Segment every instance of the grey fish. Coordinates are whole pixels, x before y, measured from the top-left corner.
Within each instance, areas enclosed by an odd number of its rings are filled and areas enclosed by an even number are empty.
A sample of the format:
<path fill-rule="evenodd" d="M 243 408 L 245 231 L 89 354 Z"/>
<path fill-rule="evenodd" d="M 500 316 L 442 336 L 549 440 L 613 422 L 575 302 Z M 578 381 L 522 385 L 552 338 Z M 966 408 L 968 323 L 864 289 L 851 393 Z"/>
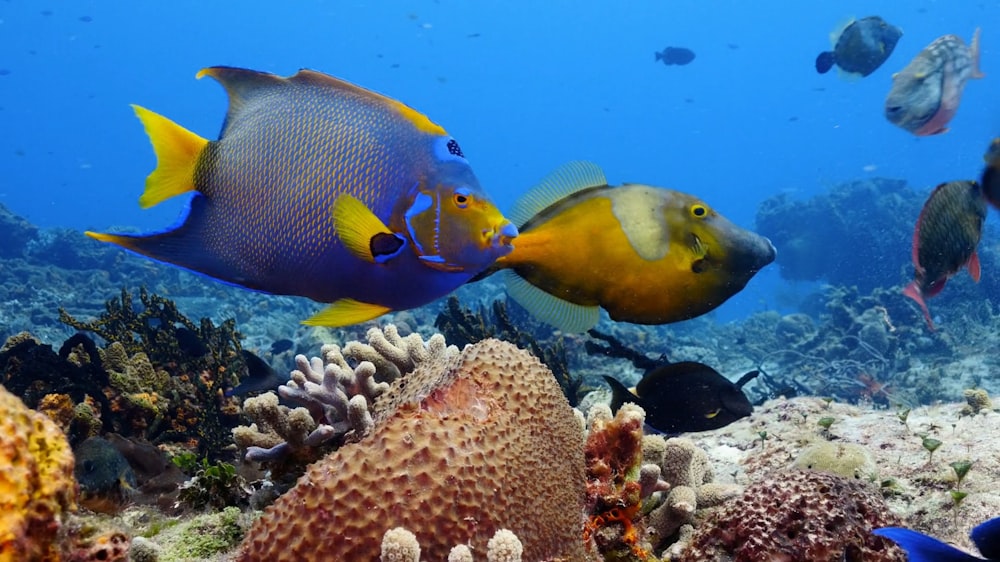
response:
<path fill-rule="evenodd" d="M 918 136 L 941 134 L 948 131 L 947 125 L 957 111 L 966 82 L 971 78 L 980 78 L 984 76 L 979 69 L 980 48 L 979 43 L 980 31 L 977 27 L 970 46 L 966 46 L 962 39 L 954 35 L 946 35 L 937 39 L 924 49 L 901 71 L 893 75 L 893 84 L 885 102 L 885 116 L 892 123 Z"/>
<path fill-rule="evenodd" d="M 692 50 L 681 47 L 671 47 L 667 46 L 660 52 L 654 52 L 654 61 L 661 61 L 666 65 L 687 65 L 695 59 L 696 55 Z"/>
<path fill-rule="evenodd" d="M 108 441 L 100 437 L 92 437 L 85 440 L 74 449 L 75 463 L 74 474 L 80 488 L 82 505 L 93 511 L 104 513 L 115 513 L 123 508 L 135 493 L 136 483 L 134 472 L 125 457 Z"/>
<path fill-rule="evenodd" d="M 844 73 L 865 77 L 877 70 L 890 56 L 903 33 L 901 29 L 890 24 L 878 16 L 870 16 L 857 20 L 852 20 L 847 25 L 831 34 L 833 50 L 820 53 L 816 58 L 815 65 L 817 72 L 824 74 L 837 65 Z"/>

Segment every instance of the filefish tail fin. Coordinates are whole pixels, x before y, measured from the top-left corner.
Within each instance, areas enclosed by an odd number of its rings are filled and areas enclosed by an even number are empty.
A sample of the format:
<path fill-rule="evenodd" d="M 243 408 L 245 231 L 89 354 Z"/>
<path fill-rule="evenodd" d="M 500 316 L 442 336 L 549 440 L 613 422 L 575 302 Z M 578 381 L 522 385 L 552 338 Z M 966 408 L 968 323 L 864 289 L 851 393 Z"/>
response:
<path fill-rule="evenodd" d="M 157 159 L 157 168 L 147 177 L 144 191 L 138 202 L 142 208 L 149 208 L 175 196 L 194 190 L 195 169 L 200 155 L 207 145 L 209 141 L 175 123 L 167 118 L 140 106 L 132 104 L 132 108 L 142 123 L 151 142 Z"/>
<path fill-rule="evenodd" d="M 980 53 L 981 49 L 980 44 L 981 28 L 977 27 L 973 35 L 970 47 L 970 51 L 972 60 L 972 70 L 970 76 L 972 78 L 984 78 L 985 74 L 980 69 Z"/>
<path fill-rule="evenodd" d="M 531 284 L 512 270 L 507 269 L 502 271 L 503 278 L 509 295 L 538 319 L 557 328 L 565 333 L 583 333 L 596 325 L 600 317 L 600 311 L 598 306 L 585 306 L 569 302 L 552 295 Z"/>
<path fill-rule="evenodd" d="M 927 306 L 916 281 L 913 281 L 902 290 L 903 294 L 912 299 L 919 305 L 923 313 L 929 329 L 933 331 L 935 328 Z"/>
<path fill-rule="evenodd" d="M 885 527 L 871 531 L 876 535 L 887 538 L 895 542 L 906 551 L 909 562 L 983 562 L 980 558 L 972 556 L 936 539 L 913 530 L 899 527 Z"/>
<path fill-rule="evenodd" d="M 198 193 L 191 201 L 180 222 L 162 231 L 140 234 L 123 234 L 101 233 L 86 231 L 86 235 L 99 241 L 112 243 L 132 252 L 157 261 L 177 266 L 222 282 L 255 290 L 263 290 L 247 281 L 232 264 L 223 263 L 220 259 L 205 250 L 206 246 L 204 239 L 204 222 L 205 207 L 209 201 Z"/>
<path fill-rule="evenodd" d="M 824 51 L 818 55 L 815 61 L 815 67 L 818 73 L 823 74 L 829 72 L 835 64 L 835 56 L 833 51 Z"/>
<path fill-rule="evenodd" d="M 352 325 L 371 320 L 392 311 L 392 309 L 384 306 L 362 302 L 348 298 L 336 301 L 326 308 L 303 321 L 303 325 L 314 326 L 321 326 L 334 328 Z"/>
<path fill-rule="evenodd" d="M 974 250 L 967 264 L 967 268 L 971 277 L 975 282 L 979 282 L 981 277 L 981 268 L 980 261 L 978 257 L 978 252 Z"/>

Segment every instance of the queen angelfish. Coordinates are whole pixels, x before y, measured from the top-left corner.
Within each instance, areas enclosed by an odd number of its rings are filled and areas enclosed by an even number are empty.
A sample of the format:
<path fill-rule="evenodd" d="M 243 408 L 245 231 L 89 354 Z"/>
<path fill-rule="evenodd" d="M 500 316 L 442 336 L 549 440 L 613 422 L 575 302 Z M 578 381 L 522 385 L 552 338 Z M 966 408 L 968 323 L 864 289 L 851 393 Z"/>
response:
<path fill-rule="evenodd" d="M 197 74 L 219 80 L 229 95 L 229 109 L 218 141 L 207 140 L 146 109 L 133 106 L 153 144 L 159 165 L 147 179 L 140 205 L 147 208 L 182 193 L 195 192 L 180 223 L 164 231 L 140 235 L 86 233 L 93 238 L 236 285 L 269 293 L 303 296 L 332 305 L 305 322 L 314 325 L 341 326 L 366 321 L 390 311 L 420 306 L 447 294 L 511 251 L 517 228 L 500 213 L 479 184 L 457 142 L 424 115 L 397 101 L 316 71 L 303 70 L 289 78 L 238 68 L 210 67 Z"/>

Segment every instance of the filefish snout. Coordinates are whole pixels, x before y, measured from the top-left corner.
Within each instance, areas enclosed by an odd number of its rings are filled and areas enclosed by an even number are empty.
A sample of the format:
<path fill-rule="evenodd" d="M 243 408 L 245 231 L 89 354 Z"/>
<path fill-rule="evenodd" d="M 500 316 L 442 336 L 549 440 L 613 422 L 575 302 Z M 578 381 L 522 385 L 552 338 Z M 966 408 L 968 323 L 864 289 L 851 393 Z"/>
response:
<path fill-rule="evenodd" d="M 769 239 L 754 232 L 743 229 L 725 219 L 724 225 L 720 220 L 717 226 L 720 234 L 717 239 L 721 250 L 720 255 L 720 266 L 732 276 L 744 284 L 759 271 L 774 261 L 777 253 L 775 248 Z"/>

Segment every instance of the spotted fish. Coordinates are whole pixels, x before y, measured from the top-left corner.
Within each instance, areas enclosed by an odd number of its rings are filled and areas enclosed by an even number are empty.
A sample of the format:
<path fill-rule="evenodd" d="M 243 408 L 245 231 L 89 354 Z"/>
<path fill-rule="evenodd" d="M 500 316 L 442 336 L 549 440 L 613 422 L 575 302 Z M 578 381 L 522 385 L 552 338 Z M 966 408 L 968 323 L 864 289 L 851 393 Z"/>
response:
<path fill-rule="evenodd" d="M 696 197 L 673 190 L 639 184 L 609 186 L 600 167 L 588 162 L 572 162 L 556 170 L 520 200 L 510 216 L 521 228 L 515 251 L 497 261 L 493 269 L 503 269 L 510 295 L 540 319 L 567 332 L 584 332 L 598 322 L 600 308 L 605 309 L 613 320 L 647 324 L 663 324 L 692 318 L 714 309 L 742 289 L 755 273 L 775 259 L 775 249 L 766 238 L 738 227 Z"/>
<path fill-rule="evenodd" d="M 219 80 L 229 95 L 229 108 L 220 138 L 211 142 L 148 110 L 135 106 L 156 151 L 158 166 L 148 178 L 139 204 L 145 208 L 182 193 L 195 192 L 179 225 L 164 231 L 141 235 L 86 233 L 93 238 L 239 286 L 275 294 L 303 296 L 332 305 L 305 322 L 313 325 L 340 326 L 366 321 L 390 311 L 421 306 L 452 291 L 511 250 L 517 230 L 497 209 L 479 184 L 457 142 L 426 116 L 395 100 L 318 72 L 303 70 L 289 78 L 243 69 L 213 66 L 198 73 Z"/>
<path fill-rule="evenodd" d="M 976 28 L 971 44 L 967 46 L 957 35 L 946 35 L 937 39 L 919 53 L 904 69 L 893 76 L 893 84 L 885 102 L 885 115 L 890 122 L 918 136 L 941 134 L 948 131 L 947 125 L 956 114 L 966 82 L 971 78 L 980 78 L 984 76 L 979 69 L 980 43 L 980 29 Z"/>

